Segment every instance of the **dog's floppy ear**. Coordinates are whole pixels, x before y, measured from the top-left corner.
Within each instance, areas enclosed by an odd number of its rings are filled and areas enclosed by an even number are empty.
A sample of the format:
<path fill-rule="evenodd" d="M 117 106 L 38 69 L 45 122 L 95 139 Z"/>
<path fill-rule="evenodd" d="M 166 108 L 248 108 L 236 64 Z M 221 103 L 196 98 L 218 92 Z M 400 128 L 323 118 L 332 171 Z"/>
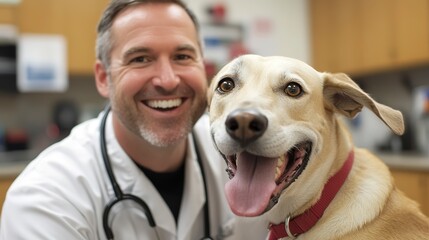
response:
<path fill-rule="evenodd" d="M 324 94 L 325 100 L 330 107 L 334 109 L 334 111 L 341 113 L 350 118 L 354 117 L 361 111 L 363 107 L 367 107 L 369 109 L 381 119 L 395 134 L 402 135 L 404 131 L 404 123 L 402 113 L 387 106 L 377 102 L 366 93 L 351 79 L 346 74 L 340 73 L 335 74 L 327 73 L 322 73 L 324 80 Z"/>

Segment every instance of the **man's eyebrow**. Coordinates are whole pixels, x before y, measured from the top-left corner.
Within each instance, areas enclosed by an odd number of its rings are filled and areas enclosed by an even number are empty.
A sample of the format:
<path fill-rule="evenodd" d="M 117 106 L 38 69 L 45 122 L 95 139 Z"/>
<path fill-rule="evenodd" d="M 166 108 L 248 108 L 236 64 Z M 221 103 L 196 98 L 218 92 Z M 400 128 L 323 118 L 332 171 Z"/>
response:
<path fill-rule="evenodd" d="M 190 51 L 195 53 L 197 52 L 196 48 L 192 45 L 188 44 L 184 44 L 179 46 L 175 49 L 178 51 Z"/>
<path fill-rule="evenodd" d="M 153 51 L 149 48 L 145 47 L 135 47 L 127 50 L 123 55 L 123 59 L 127 59 L 128 57 L 137 53 L 149 53 Z M 197 52 L 196 48 L 192 45 L 188 44 L 184 44 L 179 46 L 176 48 L 176 51 L 190 51 L 194 53 L 198 53 Z"/>
<path fill-rule="evenodd" d="M 150 49 L 148 48 L 143 47 L 140 47 L 136 48 L 132 48 L 128 50 L 123 54 L 123 58 L 125 59 L 129 57 L 131 55 L 138 53 L 146 53 L 150 52 Z"/>

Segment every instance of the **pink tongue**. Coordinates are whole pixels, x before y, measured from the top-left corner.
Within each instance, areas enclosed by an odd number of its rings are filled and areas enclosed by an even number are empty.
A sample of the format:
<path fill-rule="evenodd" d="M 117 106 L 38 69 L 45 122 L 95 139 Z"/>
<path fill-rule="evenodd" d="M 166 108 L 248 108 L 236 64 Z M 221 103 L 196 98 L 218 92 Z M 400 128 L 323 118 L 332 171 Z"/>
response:
<path fill-rule="evenodd" d="M 226 184 L 225 189 L 227 199 L 231 209 L 236 215 L 243 216 L 256 216 L 262 214 L 268 205 L 273 191 L 276 187 L 275 180 L 275 171 L 277 163 L 277 159 L 273 158 L 267 158 L 253 155 L 244 151 L 237 157 L 237 170 L 234 177 Z"/>

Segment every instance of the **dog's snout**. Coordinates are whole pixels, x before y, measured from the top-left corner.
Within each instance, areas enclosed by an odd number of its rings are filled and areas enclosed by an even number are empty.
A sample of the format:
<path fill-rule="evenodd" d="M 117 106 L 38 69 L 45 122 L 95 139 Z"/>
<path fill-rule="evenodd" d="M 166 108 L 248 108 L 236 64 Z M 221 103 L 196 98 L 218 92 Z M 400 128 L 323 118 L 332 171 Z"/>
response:
<path fill-rule="evenodd" d="M 237 109 L 229 114 L 226 120 L 225 124 L 226 130 L 231 137 L 239 142 L 242 146 L 245 145 L 261 136 L 267 128 L 268 124 L 268 119 L 262 114 L 258 111 L 253 109 Z"/>

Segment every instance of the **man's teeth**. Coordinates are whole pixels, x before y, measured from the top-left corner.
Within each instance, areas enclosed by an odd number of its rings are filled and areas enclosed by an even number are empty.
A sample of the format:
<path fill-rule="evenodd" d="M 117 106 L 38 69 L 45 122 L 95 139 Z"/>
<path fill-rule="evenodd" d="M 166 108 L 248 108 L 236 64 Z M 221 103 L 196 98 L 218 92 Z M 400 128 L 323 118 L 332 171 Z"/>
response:
<path fill-rule="evenodd" d="M 161 100 L 152 100 L 147 102 L 148 107 L 157 108 L 165 109 L 177 107 L 182 103 L 182 99 L 178 98 L 179 99 Z"/>

